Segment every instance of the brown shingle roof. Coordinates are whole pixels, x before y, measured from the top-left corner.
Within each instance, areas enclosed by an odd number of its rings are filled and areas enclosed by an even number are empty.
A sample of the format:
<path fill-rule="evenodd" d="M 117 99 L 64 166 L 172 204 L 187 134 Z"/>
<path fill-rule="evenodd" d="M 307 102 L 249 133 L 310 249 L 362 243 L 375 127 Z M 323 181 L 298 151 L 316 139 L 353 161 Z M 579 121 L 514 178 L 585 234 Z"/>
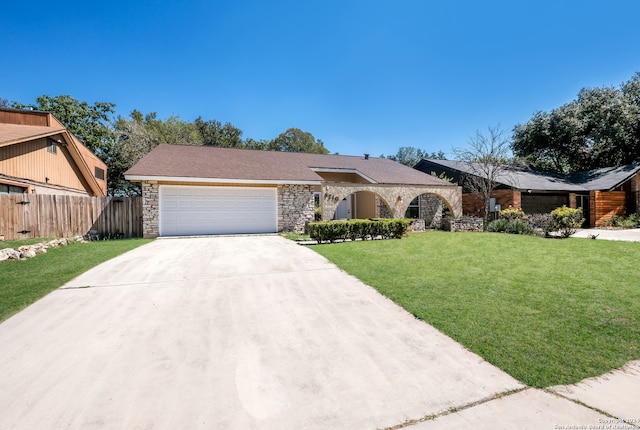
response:
<path fill-rule="evenodd" d="M 125 173 L 126 179 L 135 180 L 158 178 L 244 180 L 274 182 L 321 182 L 322 178 L 315 170 L 333 170 L 356 171 L 380 184 L 431 185 L 452 185 L 444 181 L 386 158 L 366 158 L 357 156 L 329 155 L 238 149 L 180 145 L 159 145 Z"/>

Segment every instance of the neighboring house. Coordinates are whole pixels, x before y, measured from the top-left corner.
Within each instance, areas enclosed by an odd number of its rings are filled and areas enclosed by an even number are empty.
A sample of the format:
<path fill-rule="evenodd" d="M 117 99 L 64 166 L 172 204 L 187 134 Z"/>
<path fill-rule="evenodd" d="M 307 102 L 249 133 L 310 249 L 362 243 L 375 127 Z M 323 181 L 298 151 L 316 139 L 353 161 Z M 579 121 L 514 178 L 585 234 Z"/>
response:
<path fill-rule="evenodd" d="M 103 196 L 107 193 L 107 166 L 87 148 L 57 120 L 50 113 L 34 111 L 0 108 L 0 193 L 26 193 Z"/>
<path fill-rule="evenodd" d="M 512 168 L 498 178 L 498 183 L 491 200 L 491 211 L 496 212 L 509 206 L 523 209 L 525 213 L 549 213 L 554 209 L 564 205 L 574 208 L 582 208 L 589 226 L 600 226 L 609 218 L 616 215 L 621 216 L 639 212 L 640 192 L 640 164 L 613 168 L 605 168 L 568 175 L 557 175 L 526 169 Z M 445 174 L 456 182 L 464 185 L 463 176 L 473 174 L 474 170 L 466 162 L 449 160 L 423 159 L 414 168 L 427 173 Z M 478 196 L 463 188 L 462 206 L 464 214 L 481 216 L 483 209 L 483 202 Z"/>
<path fill-rule="evenodd" d="M 368 218 L 388 215 L 397 218 L 403 217 L 416 197 L 422 195 L 435 195 L 445 202 L 454 216 L 461 216 L 461 188 L 388 159 L 363 157 L 252 150 L 180 145 L 160 145 L 125 173 L 125 179 L 142 183 L 143 211 L 143 228 L 145 237 L 185 235 L 251 233 L 268 233 L 282 231 L 304 231 L 307 223 L 314 220 L 314 208 L 321 207 L 322 219 L 347 218 Z"/>

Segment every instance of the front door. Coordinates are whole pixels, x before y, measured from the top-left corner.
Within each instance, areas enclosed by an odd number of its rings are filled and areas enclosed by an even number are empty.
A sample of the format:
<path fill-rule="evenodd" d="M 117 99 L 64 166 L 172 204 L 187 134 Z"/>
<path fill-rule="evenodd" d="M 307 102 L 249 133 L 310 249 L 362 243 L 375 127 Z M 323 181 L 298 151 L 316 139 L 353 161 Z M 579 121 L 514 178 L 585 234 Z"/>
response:
<path fill-rule="evenodd" d="M 585 219 L 583 227 L 590 227 L 590 212 L 589 195 L 576 195 L 576 207 L 582 209 L 584 219 Z"/>
<path fill-rule="evenodd" d="M 336 214 L 335 219 L 352 219 L 352 199 L 351 194 L 341 201 L 336 210 Z"/>

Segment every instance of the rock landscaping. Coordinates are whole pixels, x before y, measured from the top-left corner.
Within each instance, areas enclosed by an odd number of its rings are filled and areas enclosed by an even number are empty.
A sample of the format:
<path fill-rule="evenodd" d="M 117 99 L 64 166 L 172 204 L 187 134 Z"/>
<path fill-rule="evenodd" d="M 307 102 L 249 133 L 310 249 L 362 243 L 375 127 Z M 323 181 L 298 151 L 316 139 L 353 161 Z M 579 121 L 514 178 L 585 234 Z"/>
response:
<path fill-rule="evenodd" d="M 46 242 L 29 245 L 23 245 L 16 249 L 11 248 L 7 248 L 0 250 L 0 262 L 11 260 L 22 260 L 35 257 L 37 255 L 46 253 L 49 248 L 57 248 L 68 245 L 69 243 L 78 242 L 84 243 L 88 242 L 81 236 L 74 236 L 76 237 L 68 238 L 56 239 Z"/>

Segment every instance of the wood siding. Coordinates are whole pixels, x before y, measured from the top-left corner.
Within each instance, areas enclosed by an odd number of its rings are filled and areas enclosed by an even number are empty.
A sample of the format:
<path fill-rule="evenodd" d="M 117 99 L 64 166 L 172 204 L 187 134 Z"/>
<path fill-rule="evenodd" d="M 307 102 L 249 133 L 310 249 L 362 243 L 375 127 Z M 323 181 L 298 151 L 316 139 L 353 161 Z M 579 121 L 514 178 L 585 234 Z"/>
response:
<path fill-rule="evenodd" d="M 50 121 L 50 113 L 31 111 L 9 110 L 0 110 L 0 123 L 36 126 L 51 126 Z"/>
<path fill-rule="evenodd" d="M 520 208 L 521 204 L 521 194 L 519 191 L 510 189 L 505 189 L 501 190 L 496 190 L 492 192 L 491 197 L 496 199 L 496 204 L 500 205 L 502 209 L 504 209 L 510 206 L 516 208 Z M 463 193 L 462 200 L 463 214 L 471 216 L 483 217 L 484 213 L 484 201 L 479 195 L 472 193 Z"/>
<path fill-rule="evenodd" d="M 598 227 L 602 226 L 602 225 L 605 220 L 614 216 L 622 216 L 626 215 L 626 192 L 622 191 L 611 191 L 607 192 L 599 191 L 594 191 L 590 193 L 590 217 L 591 225 Z"/>
<path fill-rule="evenodd" d="M 88 167 L 90 173 L 95 179 L 103 193 L 105 196 L 107 193 L 107 165 L 85 146 L 76 139 L 78 150 Z M 96 175 L 96 167 L 102 170 L 104 175 L 102 179 Z"/>
<path fill-rule="evenodd" d="M 142 237 L 142 197 L 121 198 L 117 197 L 85 197 L 62 195 L 53 195 L 1 194 L 0 199 L 0 237 L 4 236 L 4 240 L 9 240 L 31 238 L 60 238 L 86 234 L 95 229 L 100 236 Z"/>
<path fill-rule="evenodd" d="M 54 142 L 46 138 L 32 141 L 0 148 L 0 173 L 16 178 L 23 178 L 28 180 L 71 188 L 91 193 L 91 189 L 84 179 L 66 147 L 56 142 L 56 153 L 49 152 L 47 148 L 49 142 Z"/>

